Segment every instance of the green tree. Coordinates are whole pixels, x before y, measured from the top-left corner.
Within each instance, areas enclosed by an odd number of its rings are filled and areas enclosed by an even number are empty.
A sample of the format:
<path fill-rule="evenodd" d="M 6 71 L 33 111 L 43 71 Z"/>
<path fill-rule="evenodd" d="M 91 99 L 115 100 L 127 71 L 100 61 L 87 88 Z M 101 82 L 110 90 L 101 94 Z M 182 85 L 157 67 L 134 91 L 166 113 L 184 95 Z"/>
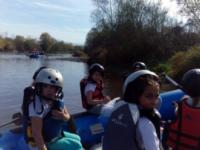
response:
<path fill-rule="evenodd" d="M 14 40 L 14 45 L 15 43 L 16 50 L 20 51 L 24 51 L 24 44 L 25 40 L 23 36 L 17 35 Z"/>
<path fill-rule="evenodd" d="M 55 39 L 51 37 L 49 33 L 45 32 L 41 34 L 40 37 L 40 46 L 43 51 L 47 52 L 51 49 L 49 48 L 57 41 Z"/>
<path fill-rule="evenodd" d="M 86 51 L 90 57 L 92 53 L 93 54 L 99 54 L 100 56 L 99 50 L 106 50 L 105 56 L 107 60 L 107 63 L 111 64 L 115 63 L 122 64 L 130 63 L 134 60 L 139 59 L 151 61 L 151 60 L 156 61 L 155 57 L 156 58 L 160 58 L 164 57 L 164 48 L 162 48 L 162 43 L 166 43 L 162 32 L 165 26 L 170 24 L 170 23 L 166 15 L 167 14 L 166 10 L 162 9 L 160 3 L 152 3 L 142 0 L 125 0 L 127 1 L 119 0 L 93 0 L 96 7 L 93 13 L 92 17 L 96 24 L 96 27 L 92 28 L 87 37 L 86 42 Z M 98 53 L 92 52 L 94 51 L 98 51 Z"/>
<path fill-rule="evenodd" d="M 37 49 L 37 43 L 35 39 L 30 38 L 26 38 L 24 42 L 24 47 L 25 51 L 31 51 L 35 49 L 36 47 Z"/>

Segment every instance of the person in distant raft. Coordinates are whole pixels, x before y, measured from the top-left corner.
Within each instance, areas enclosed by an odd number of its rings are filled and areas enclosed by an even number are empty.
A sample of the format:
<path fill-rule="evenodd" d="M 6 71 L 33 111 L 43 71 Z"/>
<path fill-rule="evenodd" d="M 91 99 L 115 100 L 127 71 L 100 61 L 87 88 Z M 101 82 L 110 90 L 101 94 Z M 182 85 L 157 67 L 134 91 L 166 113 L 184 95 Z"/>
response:
<path fill-rule="evenodd" d="M 167 141 L 166 143 L 169 148 L 176 150 L 200 150 L 200 116 L 200 69 L 192 69 L 187 72 L 183 75 L 182 82 L 182 88 L 183 90 L 187 95 L 183 97 L 181 101 L 177 103 L 176 112 L 176 119 L 170 123 L 168 130 L 168 136 Z"/>
<path fill-rule="evenodd" d="M 92 64 L 89 69 L 89 74 L 87 78 L 85 78 L 80 81 L 80 87 L 82 99 L 82 106 L 90 112 L 96 114 L 100 114 L 102 106 L 111 100 L 109 96 L 105 96 L 103 93 L 103 89 L 104 85 L 103 80 L 104 72 L 104 68 L 102 65 L 95 63 L 96 64 Z"/>
<path fill-rule="evenodd" d="M 109 119 L 108 124 L 105 130 L 103 141 L 103 150 L 158 150 L 162 149 L 160 138 L 160 130 L 161 118 L 159 113 L 156 108 L 159 98 L 160 84 L 158 75 L 151 71 L 147 70 L 139 70 L 129 75 L 125 81 L 123 87 L 123 94 L 121 100 L 117 103 L 120 104 L 112 113 Z"/>
<path fill-rule="evenodd" d="M 44 150 L 57 150 L 55 149 L 63 150 L 67 149 L 74 150 L 79 150 L 83 149 L 80 141 L 80 137 L 76 134 L 63 131 L 63 125 L 67 122 L 71 122 L 72 118 L 64 104 L 62 88 L 63 88 L 63 83 L 64 81 L 62 75 L 59 71 L 52 68 L 44 68 L 40 70 L 36 77 L 34 86 L 35 88 L 33 98 L 29 100 L 27 107 L 22 107 L 27 110 L 22 111 L 28 114 L 24 114 L 26 119 L 24 119 L 25 139 L 29 146 L 29 150 L 37 150 L 35 149 Z"/>

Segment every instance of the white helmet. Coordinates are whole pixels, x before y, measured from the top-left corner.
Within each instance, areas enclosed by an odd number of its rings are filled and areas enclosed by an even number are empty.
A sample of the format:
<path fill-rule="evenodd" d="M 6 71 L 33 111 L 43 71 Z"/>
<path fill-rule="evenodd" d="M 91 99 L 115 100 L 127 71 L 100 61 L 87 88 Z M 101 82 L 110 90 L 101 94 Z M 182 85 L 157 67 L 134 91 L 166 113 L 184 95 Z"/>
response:
<path fill-rule="evenodd" d="M 123 88 L 123 95 L 124 95 L 128 85 L 139 77 L 143 75 L 151 75 L 156 77 L 157 79 L 158 77 L 158 75 L 151 71 L 147 70 L 140 70 L 135 72 L 134 72 L 127 77 L 124 83 Z"/>
<path fill-rule="evenodd" d="M 63 88 L 63 86 L 64 80 L 62 75 L 59 71 L 52 68 L 45 68 L 41 70 L 37 76 L 35 80 L 36 85 L 38 83 L 42 83 L 50 85 L 55 86 L 62 88 Z"/>

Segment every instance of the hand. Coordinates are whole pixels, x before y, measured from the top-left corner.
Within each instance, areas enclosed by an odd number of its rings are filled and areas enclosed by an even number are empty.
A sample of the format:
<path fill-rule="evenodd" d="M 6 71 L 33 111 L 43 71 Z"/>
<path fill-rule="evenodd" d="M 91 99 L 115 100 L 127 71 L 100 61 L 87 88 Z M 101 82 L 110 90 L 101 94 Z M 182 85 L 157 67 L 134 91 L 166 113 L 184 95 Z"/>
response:
<path fill-rule="evenodd" d="M 112 99 L 108 96 L 105 96 L 104 99 L 104 103 L 106 103 L 110 101 Z"/>
<path fill-rule="evenodd" d="M 67 121 L 70 119 L 70 115 L 66 107 L 63 107 L 65 108 L 60 111 L 58 110 L 52 110 L 52 114 L 55 119 L 57 119 Z"/>

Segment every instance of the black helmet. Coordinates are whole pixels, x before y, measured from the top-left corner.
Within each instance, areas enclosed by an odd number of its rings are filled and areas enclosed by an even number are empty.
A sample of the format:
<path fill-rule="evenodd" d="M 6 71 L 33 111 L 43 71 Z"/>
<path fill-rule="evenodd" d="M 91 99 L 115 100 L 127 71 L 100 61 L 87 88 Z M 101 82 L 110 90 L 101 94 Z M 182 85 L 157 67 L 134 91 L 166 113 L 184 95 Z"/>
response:
<path fill-rule="evenodd" d="M 147 69 L 146 64 L 143 62 L 135 62 L 135 64 L 134 62 L 132 66 L 133 70 L 142 70 Z"/>
<path fill-rule="evenodd" d="M 191 96 L 191 97 L 195 97 L 200 96 L 200 69 L 192 69 L 190 70 L 183 75 L 182 82 L 183 91 L 187 94 Z"/>
<path fill-rule="evenodd" d="M 104 67 L 102 65 L 95 63 L 96 64 L 91 65 L 89 69 L 89 73 L 90 75 L 94 73 L 95 72 L 97 72 L 101 73 L 102 77 L 104 74 Z"/>

